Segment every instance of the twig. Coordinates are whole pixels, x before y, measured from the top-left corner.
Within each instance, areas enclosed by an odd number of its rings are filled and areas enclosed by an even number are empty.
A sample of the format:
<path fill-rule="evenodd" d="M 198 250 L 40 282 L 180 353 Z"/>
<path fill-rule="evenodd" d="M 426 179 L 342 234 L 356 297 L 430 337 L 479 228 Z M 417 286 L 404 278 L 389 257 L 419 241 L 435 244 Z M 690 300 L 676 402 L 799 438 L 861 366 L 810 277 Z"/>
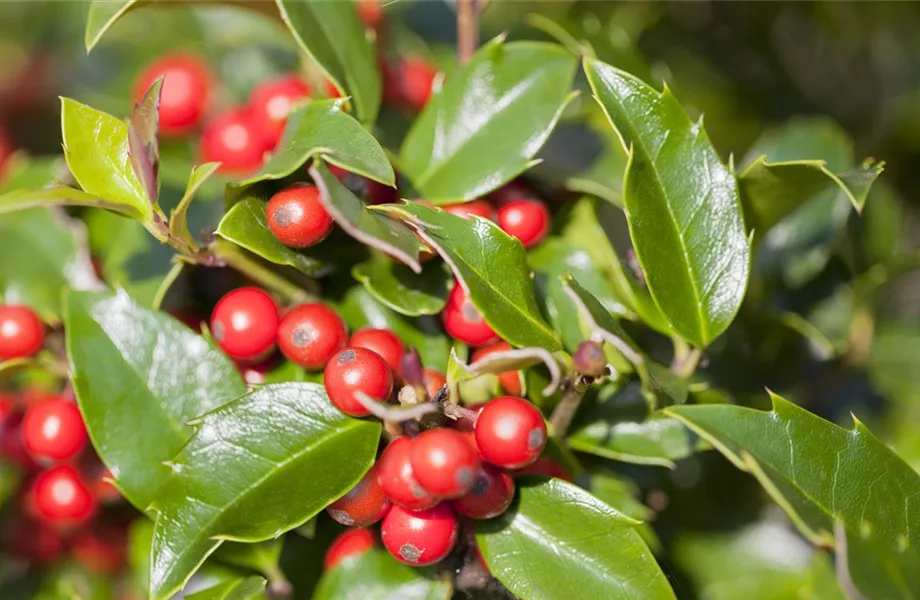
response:
<path fill-rule="evenodd" d="M 576 413 L 585 392 L 592 379 L 587 380 L 576 373 L 571 379 L 567 379 L 563 384 L 563 394 L 559 404 L 555 408 L 550 418 L 550 422 L 554 435 L 558 437 L 564 437 L 568 430 Z"/>
<path fill-rule="evenodd" d="M 466 64 L 475 52 L 478 45 L 479 31 L 479 18 L 482 6 L 481 0 L 457 0 L 457 24 L 458 58 L 460 65 Z"/>

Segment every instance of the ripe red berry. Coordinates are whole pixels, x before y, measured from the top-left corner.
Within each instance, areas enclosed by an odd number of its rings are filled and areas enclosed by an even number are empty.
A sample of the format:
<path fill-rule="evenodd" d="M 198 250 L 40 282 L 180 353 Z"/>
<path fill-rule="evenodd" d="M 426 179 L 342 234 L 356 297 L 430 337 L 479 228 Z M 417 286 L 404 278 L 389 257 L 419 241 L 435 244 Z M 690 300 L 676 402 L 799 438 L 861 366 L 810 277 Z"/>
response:
<path fill-rule="evenodd" d="M 550 215 L 548 210 L 542 202 L 532 199 L 516 199 L 503 204 L 498 210 L 498 224 L 505 232 L 521 241 L 524 247 L 528 248 L 540 243 L 548 234 L 550 227 Z"/>
<path fill-rule="evenodd" d="M 71 458 L 83 449 L 88 439 L 82 416 L 76 404 L 63 398 L 52 398 L 28 407 L 22 423 L 22 438 L 25 449 L 34 460 L 66 460 Z"/>
<path fill-rule="evenodd" d="M 334 221 L 321 202 L 319 190 L 314 186 L 303 183 L 297 183 L 275 194 L 269 201 L 266 207 L 266 216 L 270 231 L 284 245 L 297 248 L 304 248 L 316 245 L 328 236 L 333 229 Z"/>
<path fill-rule="evenodd" d="M 396 64 L 395 79 L 397 93 L 402 102 L 411 109 L 419 111 L 428 103 L 432 94 L 432 87 L 438 72 L 436 68 L 427 61 L 416 57 L 409 57 Z"/>
<path fill-rule="evenodd" d="M 90 491 L 74 467 L 61 465 L 48 469 L 37 476 L 32 489 L 35 510 L 39 517 L 53 523 L 64 525 L 76 525 L 86 521 L 92 517 L 96 509 L 96 503 Z"/>
<path fill-rule="evenodd" d="M 462 285 L 458 281 L 450 293 L 446 305 L 441 314 L 443 323 L 448 334 L 455 339 L 472 346 L 479 346 L 491 343 L 497 340 L 497 336 L 490 326 L 486 323 L 482 316 L 469 299 Z"/>
<path fill-rule="evenodd" d="M 260 84 L 252 92 L 249 103 L 253 118 L 256 124 L 262 131 L 265 137 L 265 142 L 268 149 L 274 149 L 282 137 L 288 117 L 293 107 L 299 102 L 310 96 L 310 89 L 306 82 L 296 75 L 290 75 L 279 79 Z"/>
<path fill-rule="evenodd" d="M 348 530 L 339 535 L 332 543 L 327 550 L 324 559 L 324 570 L 329 571 L 343 561 L 351 557 L 359 556 L 374 547 L 375 543 L 374 536 L 370 530 L 362 528 Z"/>
<path fill-rule="evenodd" d="M 382 20 L 383 16 L 383 7 L 380 0 L 356 0 L 355 4 L 359 17 L 367 28 L 376 29 Z"/>
<path fill-rule="evenodd" d="M 416 481 L 431 494 L 441 498 L 458 498 L 467 493 L 475 482 L 480 465 L 480 460 L 474 449 L 459 432 L 449 429 L 439 428 L 426 431 L 413 440 L 411 456 L 412 471 Z"/>
<path fill-rule="evenodd" d="M 353 333 L 349 345 L 355 347 L 365 348 L 373 351 L 383 358 L 397 376 L 401 376 L 401 360 L 407 349 L 397 335 L 388 329 L 372 328 L 365 328 Z"/>
<path fill-rule="evenodd" d="M 444 374 L 434 369 L 426 368 L 423 371 L 424 383 L 429 399 L 435 398 L 440 390 L 446 385 L 446 378 Z"/>
<path fill-rule="evenodd" d="M 110 526 L 103 528 L 84 529 L 71 543 L 70 550 L 72 555 L 81 566 L 93 572 L 104 574 L 117 574 L 126 566 L 127 537 L 124 528 Z"/>
<path fill-rule="evenodd" d="M 305 368 L 313 370 L 324 368 L 329 360 L 347 346 L 348 335 L 346 325 L 338 314 L 328 306 L 320 303 L 307 303 L 291 309 L 283 318 L 278 329 L 278 341 L 280 349 L 290 360 Z"/>
<path fill-rule="evenodd" d="M 44 327 L 35 313 L 29 307 L 18 305 L 0 305 L 0 361 L 33 356 L 41 349 L 44 341 Z"/>
<path fill-rule="evenodd" d="M 279 322 L 278 309 L 273 299 L 262 290 L 252 287 L 243 287 L 227 293 L 216 305 L 211 316 L 211 332 L 221 348 L 234 359 L 248 361 L 256 361 L 264 356 L 274 345 L 277 339 Z"/>
<path fill-rule="evenodd" d="M 265 152 L 267 148 L 265 136 L 250 113 L 239 108 L 225 111 L 207 123 L 201 135 L 200 152 L 202 160 L 206 162 L 221 162 L 220 170 L 226 173 L 247 174 L 257 171 L 262 165 Z"/>
<path fill-rule="evenodd" d="M 439 500 L 433 496 L 418 483 L 414 477 L 411 462 L 412 447 L 414 440 L 407 437 L 401 437 L 395 439 L 386 447 L 377 463 L 378 482 L 385 495 L 395 504 L 411 510 L 418 510 L 433 507 Z"/>
<path fill-rule="evenodd" d="M 393 388 L 393 374 L 384 359 L 374 352 L 365 348 L 346 348 L 326 364 L 323 377 L 324 386 L 331 402 L 344 413 L 357 417 L 366 416 L 371 413 L 355 398 L 355 392 L 362 392 L 375 401 L 384 402 L 389 398 Z"/>
<path fill-rule="evenodd" d="M 459 525 L 455 514 L 447 503 L 441 503 L 431 508 L 417 511 L 408 510 L 395 505 L 381 523 L 381 534 L 384 545 L 391 555 L 404 563 L 415 566 L 422 566 L 432 564 L 444 559 L 455 546 L 459 532 Z"/>
<path fill-rule="evenodd" d="M 551 458 L 545 457 L 541 457 L 531 464 L 514 471 L 512 475 L 533 475 L 559 478 L 570 482 L 574 481 L 571 476 L 561 465 Z"/>
<path fill-rule="evenodd" d="M 188 55 L 179 54 L 166 56 L 149 65 L 139 76 L 134 86 L 134 97 L 139 100 L 158 77 L 164 77 L 158 114 L 160 131 L 167 136 L 187 133 L 199 125 L 208 107 L 213 79 L 208 65 L 198 58 Z"/>
<path fill-rule="evenodd" d="M 453 502 L 453 506 L 458 513 L 476 519 L 487 519 L 495 517 L 503 513 L 511 504 L 514 494 L 514 486 L 513 479 L 503 470 L 488 464 L 484 464 L 478 474 L 476 481 L 468 494 Z"/>
<path fill-rule="evenodd" d="M 509 395 L 518 396 L 522 393 L 522 387 L 519 371 L 507 371 L 498 374 L 498 379 L 504 392 Z M 502 341 L 491 345 L 480 348 L 474 351 L 471 357 L 471 362 L 474 363 L 494 352 L 507 351 L 513 348 L 506 342 Z"/>
<path fill-rule="evenodd" d="M 482 458 L 496 465 L 507 468 L 520 468 L 532 463 L 539 457 L 547 441 L 547 432 L 544 420 L 538 409 L 524 399 L 512 396 L 502 396 L 486 404 L 480 413 L 475 426 L 475 436 Z"/>
<path fill-rule="evenodd" d="M 462 203 L 443 206 L 443 209 L 457 216 L 467 219 L 471 219 L 472 215 L 479 216 L 494 222 L 496 217 L 493 207 L 485 200 L 475 200 Z"/>
<path fill-rule="evenodd" d="M 364 476 L 350 491 L 327 507 L 327 511 L 332 518 L 343 525 L 354 527 L 365 527 L 377 522 L 385 516 L 391 505 L 378 482 L 376 464 Z"/>

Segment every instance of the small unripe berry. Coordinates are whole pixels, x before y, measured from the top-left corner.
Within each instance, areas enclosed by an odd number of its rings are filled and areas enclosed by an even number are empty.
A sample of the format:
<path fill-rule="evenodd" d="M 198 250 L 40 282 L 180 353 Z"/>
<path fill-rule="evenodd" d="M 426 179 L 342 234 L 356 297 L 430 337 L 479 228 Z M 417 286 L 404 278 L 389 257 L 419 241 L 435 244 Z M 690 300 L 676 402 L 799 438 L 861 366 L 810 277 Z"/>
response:
<path fill-rule="evenodd" d="M 88 438 L 82 416 L 76 404 L 63 398 L 51 398 L 29 407 L 24 416 L 21 433 L 25 449 L 34 460 L 67 460 L 78 454 L 86 445 Z"/>
<path fill-rule="evenodd" d="M 455 339 L 472 346 L 479 346 L 491 343 L 498 339 L 495 333 L 469 299 L 462 285 L 458 281 L 450 294 L 447 302 L 441 314 L 443 323 L 448 334 Z"/>
<path fill-rule="evenodd" d="M 307 303 L 291 309 L 283 318 L 278 329 L 278 343 L 281 350 L 288 359 L 305 368 L 313 370 L 322 369 L 334 355 L 346 347 L 348 338 L 347 328 L 343 320 L 332 308 L 320 303 Z"/>
<path fill-rule="evenodd" d="M 378 482 L 377 475 L 377 467 L 373 466 L 364 476 L 350 491 L 327 507 L 328 514 L 335 520 L 344 525 L 352 527 L 365 527 L 377 522 L 384 517 L 391 506 Z"/>
<path fill-rule="evenodd" d="M 35 510 L 39 517 L 51 523 L 63 525 L 78 525 L 90 519 L 96 511 L 96 503 L 90 491 L 76 470 L 72 466 L 60 465 L 41 472 L 34 482 L 32 490 Z"/>
<path fill-rule="evenodd" d="M 220 172 L 242 175 L 253 173 L 261 167 L 267 146 L 264 135 L 248 111 L 241 109 L 231 109 L 210 120 L 206 125 L 201 135 L 200 146 L 201 159 L 205 162 L 221 162 Z"/>
<path fill-rule="evenodd" d="M 250 97 L 249 105 L 255 124 L 264 132 L 266 149 L 274 149 L 281 140 L 288 117 L 293 107 L 299 102 L 310 96 L 310 88 L 301 78 L 295 75 L 290 75 L 276 80 L 265 82 L 255 87 Z"/>
<path fill-rule="evenodd" d="M 475 483 L 480 464 L 479 458 L 474 448 L 466 441 L 461 433 L 450 429 L 439 428 L 426 431 L 413 440 L 413 446 L 411 456 L 412 471 L 416 481 L 432 495 L 442 498 L 457 498 L 467 493 Z"/>
<path fill-rule="evenodd" d="M 134 98 L 140 100 L 157 78 L 163 77 L 158 115 L 160 131 L 166 136 L 181 135 L 195 129 L 201 122 L 207 110 L 211 94 L 213 76 L 207 64 L 197 57 L 181 54 L 175 54 L 162 57 L 149 65 L 139 76 L 134 86 Z"/>
<path fill-rule="evenodd" d="M 497 376 L 500 384 L 505 393 L 509 395 L 518 396 L 522 393 L 521 377 L 519 371 L 507 371 L 498 374 Z M 474 363 L 495 352 L 502 352 L 512 350 L 511 346 L 506 342 L 502 341 L 497 343 L 477 349 L 473 352 L 470 363 Z"/>
<path fill-rule="evenodd" d="M 414 566 L 423 566 L 438 562 L 446 558 L 456 544 L 459 532 L 459 525 L 455 514 L 447 503 L 441 503 L 431 508 L 417 511 L 408 510 L 395 505 L 382 522 L 381 529 L 383 543 L 389 553 L 402 562 Z"/>
<path fill-rule="evenodd" d="M 296 248 L 304 248 L 316 245 L 326 238 L 333 229 L 334 221 L 322 203 L 319 190 L 314 186 L 303 183 L 297 183 L 275 194 L 266 205 L 266 217 L 270 231 L 284 245 Z"/>
<path fill-rule="evenodd" d="M 374 352 L 364 348 L 346 348 L 327 363 L 323 378 L 324 385 L 330 400 L 341 411 L 352 416 L 361 417 L 370 414 L 369 410 L 355 398 L 355 392 L 362 392 L 376 402 L 385 402 L 389 397 L 393 388 L 393 377 L 392 372 L 384 359 Z"/>
<path fill-rule="evenodd" d="M 540 243 L 548 234 L 550 227 L 550 215 L 548 210 L 542 202 L 532 199 L 519 199 L 510 201 L 502 205 L 498 211 L 498 224 L 508 234 L 520 240 L 524 247 L 528 248 Z"/>
<path fill-rule="evenodd" d="M 487 461 L 498 466 L 508 468 L 520 468 L 532 463 L 540 456 L 547 441 L 547 432 L 544 420 L 538 409 L 524 399 L 512 396 L 504 396 L 491 401 L 485 405 L 480 413 L 475 426 L 475 435 L 481 456 Z"/>
<path fill-rule="evenodd" d="M 372 328 L 364 328 L 354 333 L 349 343 L 350 347 L 359 347 L 368 349 L 373 351 L 383 358 L 397 376 L 401 375 L 401 360 L 407 349 L 397 335 L 388 329 Z"/>
<path fill-rule="evenodd" d="M 473 201 L 443 206 L 442 208 L 446 211 L 466 219 L 471 219 L 472 214 L 495 222 L 496 215 L 492 206 L 486 200 L 473 200 Z"/>
<path fill-rule="evenodd" d="M 438 503 L 438 499 L 432 495 L 419 484 L 414 477 L 411 463 L 412 445 L 414 440 L 407 437 L 401 437 L 393 440 L 384 450 L 377 464 L 378 468 L 378 482 L 385 495 L 395 504 L 411 510 L 418 510 L 431 507 Z"/>
<path fill-rule="evenodd" d="M 476 519 L 487 519 L 495 517 L 505 512 L 512 502 L 515 490 L 513 480 L 504 470 L 485 463 L 478 474 L 476 481 L 468 494 L 454 501 L 453 506 L 458 513 Z"/>
<path fill-rule="evenodd" d="M 43 325 L 35 313 L 29 307 L 17 305 L 0 305 L 0 361 L 28 357 L 37 354 L 42 347 L 45 333 Z"/>
<path fill-rule="evenodd" d="M 601 345 L 595 342 L 589 340 L 581 342 L 573 355 L 573 362 L 578 372 L 591 377 L 599 377 L 603 375 L 605 371 L 607 363 L 606 356 Z"/>
<path fill-rule="evenodd" d="M 339 535 L 332 543 L 327 550 L 324 559 L 324 570 L 329 571 L 345 560 L 350 558 L 359 556 L 363 554 L 374 547 L 375 543 L 374 536 L 370 530 L 362 528 L 348 530 Z"/>
<path fill-rule="evenodd" d="M 221 348 L 234 359 L 245 361 L 256 360 L 263 357 L 276 343 L 279 321 L 278 309 L 273 299 L 262 290 L 252 287 L 244 287 L 229 292 L 216 304 L 211 316 L 211 332 Z"/>

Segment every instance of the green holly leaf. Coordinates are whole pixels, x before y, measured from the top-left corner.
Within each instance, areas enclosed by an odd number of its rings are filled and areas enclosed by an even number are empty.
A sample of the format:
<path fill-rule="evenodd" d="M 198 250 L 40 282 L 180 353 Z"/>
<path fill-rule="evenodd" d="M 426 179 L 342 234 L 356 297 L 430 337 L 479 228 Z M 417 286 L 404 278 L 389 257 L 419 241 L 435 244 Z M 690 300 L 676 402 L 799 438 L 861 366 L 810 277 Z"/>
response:
<path fill-rule="evenodd" d="M 265 593 L 266 581 L 263 577 L 251 576 L 227 580 L 214 586 L 187 596 L 185 600 L 254 600 L 267 598 Z"/>
<path fill-rule="evenodd" d="M 222 218 L 215 232 L 218 236 L 257 255 L 271 263 L 289 266 L 308 276 L 318 275 L 322 267 L 321 261 L 305 251 L 290 248 L 281 243 L 271 232 L 268 226 L 266 214 L 267 195 L 257 186 L 248 189 L 248 195 L 242 200 L 236 203 Z"/>
<path fill-rule="evenodd" d="M 93 0 L 89 6 L 84 40 L 87 52 L 91 51 L 110 27 L 130 10 L 148 3 L 144 0 Z"/>
<path fill-rule="evenodd" d="M 700 123 L 692 123 L 676 99 L 666 87 L 661 94 L 633 76 L 595 60 L 585 60 L 584 69 L 595 96 L 629 151 L 629 160 L 624 185 L 624 200 L 631 236 L 651 294 L 675 331 L 690 343 L 704 348 L 723 332 L 734 318 L 744 297 L 750 266 L 750 249 L 744 226 L 737 184 L 732 171 L 723 165 L 708 139 Z"/>
<path fill-rule="evenodd" d="M 920 582 L 916 566 L 920 564 L 914 532 L 920 531 L 920 513 L 910 508 L 920 494 L 920 476 L 856 419 L 854 430 L 843 429 L 775 395 L 771 395 L 773 411 L 761 411 L 739 406 L 713 405 L 672 407 L 664 410 L 709 441 L 740 469 L 753 474 L 807 538 L 817 545 L 833 548 L 841 536 L 834 533 L 838 523 L 845 532 L 847 545 L 873 548 L 878 560 L 894 566 L 882 578 L 891 587 L 903 590 L 899 597 L 907 598 Z M 854 585 L 865 597 L 893 597 L 879 592 L 879 583 L 865 571 L 850 570 Z"/>
<path fill-rule="evenodd" d="M 209 178 L 216 173 L 221 164 L 214 162 L 193 166 L 185 192 L 177 205 L 170 213 L 169 226 L 170 234 L 187 243 L 193 249 L 197 249 L 198 245 L 196 240 L 189 230 L 187 218 L 189 208 L 197 193 Z"/>
<path fill-rule="evenodd" d="M 0 214 L 32 208 L 48 206 L 77 206 L 103 208 L 136 219 L 142 218 L 142 213 L 134 206 L 110 201 L 71 187 L 57 185 L 57 186 L 35 189 L 15 189 L 0 196 Z"/>
<path fill-rule="evenodd" d="M 144 188 L 134 172 L 129 155 L 128 127 L 124 122 L 114 117 L 68 98 L 62 98 L 62 133 L 65 159 L 71 172 L 83 191 L 111 203 L 125 207 L 121 212 L 132 213 L 147 221 L 152 215 L 152 204 L 147 200 Z"/>
<path fill-rule="evenodd" d="M 259 543 L 223 543 L 212 556 L 213 560 L 223 564 L 244 569 L 254 570 L 267 577 L 280 573 L 279 563 L 283 545 L 283 537 Z"/>
<path fill-rule="evenodd" d="M 353 557 L 346 558 L 334 568 L 323 575 L 313 596 L 313 600 L 445 600 L 451 598 L 452 586 L 448 581 L 427 578 L 418 571 L 400 563 L 384 551 L 374 549 Z"/>
<path fill-rule="evenodd" d="M 71 292 L 67 298 L 64 320 L 72 381 L 93 445 L 128 500 L 142 511 L 147 509 L 156 491 L 170 475 L 170 469 L 163 464 L 177 453 L 193 432 L 187 420 L 244 394 L 245 388 L 234 363 L 213 345 L 170 316 L 143 308 L 121 290 L 116 293 Z"/>
<path fill-rule="evenodd" d="M 575 58 L 556 44 L 524 41 L 505 44 L 502 36 L 484 45 L 465 66 L 450 75 L 443 88 L 433 96 L 406 136 L 400 152 L 399 167 L 424 199 L 437 205 L 474 199 L 496 189 L 530 167 L 534 157 L 546 140 L 572 96 L 570 91 L 576 68 Z"/>
<path fill-rule="evenodd" d="M 477 543 L 491 572 L 517 597 L 566 600 L 574 598 L 673 599 L 675 595 L 648 547 L 636 529 L 639 522 L 629 518 L 601 502 L 584 490 L 561 479 L 517 478 L 517 497 L 511 508 L 499 518 L 475 522 Z"/>
<path fill-rule="evenodd" d="M 164 600 L 183 587 L 207 556 L 224 541 L 258 542 L 271 539 L 306 522 L 357 483 L 373 462 L 381 429 L 379 423 L 349 418 L 332 406 L 321 385 L 305 383 L 267 385 L 220 407 L 190 422 L 197 429 L 187 444 L 171 462 L 173 475 L 157 493 L 151 507 L 157 514 L 151 562 L 151 600 Z"/>
<path fill-rule="evenodd" d="M 382 86 L 373 44 L 366 36 L 363 23 L 359 19 L 353 2 L 306 2 L 295 0 L 276 0 L 283 21 L 287 25 L 299 47 L 319 66 L 342 94 L 349 97 L 358 118 L 367 125 L 374 124 L 380 107 Z"/>
<path fill-rule="evenodd" d="M 500 336 L 515 346 L 538 346 L 554 351 L 562 347 L 554 331 L 543 321 L 538 309 L 523 246 L 490 221 L 478 217 L 468 220 L 440 209 L 413 202 L 398 205 L 380 205 L 374 209 L 394 215 L 410 224 L 424 241 L 444 258 L 459 281 L 468 291 L 470 299 L 486 321 Z"/>
<path fill-rule="evenodd" d="M 435 315 L 445 307 L 447 297 L 453 286 L 453 277 L 445 262 L 433 261 L 423 265 L 421 273 L 415 274 L 407 267 L 397 263 L 382 253 L 375 252 L 370 259 L 353 267 L 352 274 L 376 299 L 395 311 L 407 316 Z"/>

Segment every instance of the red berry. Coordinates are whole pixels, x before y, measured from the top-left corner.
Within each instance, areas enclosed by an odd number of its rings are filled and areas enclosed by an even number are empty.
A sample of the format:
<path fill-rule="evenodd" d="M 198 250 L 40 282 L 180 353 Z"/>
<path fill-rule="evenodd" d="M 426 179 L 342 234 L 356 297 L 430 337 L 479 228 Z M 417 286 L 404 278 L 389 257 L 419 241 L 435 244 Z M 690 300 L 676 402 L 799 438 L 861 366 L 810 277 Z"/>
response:
<path fill-rule="evenodd" d="M 467 493 L 475 482 L 480 465 L 480 460 L 475 450 L 459 432 L 450 429 L 440 428 L 426 431 L 413 440 L 411 456 L 411 462 L 413 474 L 417 482 L 431 494 L 441 498 L 457 498 Z"/>
<path fill-rule="evenodd" d="M 0 361 L 33 356 L 41 349 L 44 341 L 44 327 L 35 313 L 29 307 L 18 305 L 0 305 Z"/>
<path fill-rule="evenodd" d="M 457 513 L 476 519 L 487 519 L 495 517 L 503 513 L 511 504 L 514 494 L 514 486 L 513 479 L 503 470 L 488 464 L 484 464 L 478 474 L 476 481 L 468 494 L 452 503 Z"/>
<path fill-rule="evenodd" d="M 498 224 L 505 232 L 521 241 L 524 247 L 528 248 L 540 243 L 548 234 L 550 227 L 550 215 L 548 210 L 542 202 L 532 199 L 516 199 L 503 204 L 498 210 Z"/>
<path fill-rule="evenodd" d="M 61 557 L 64 551 L 64 542 L 60 534 L 52 528 L 22 519 L 10 520 L 8 528 L 4 531 L 4 550 L 8 551 L 35 564 L 46 565 L 51 563 Z"/>
<path fill-rule="evenodd" d="M 386 496 L 395 504 L 411 510 L 418 510 L 432 507 L 439 501 L 426 490 L 415 480 L 411 463 L 412 447 L 414 440 L 405 436 L 395 439 L 386 447 L 377 463 L 378 468 L 377 475 L 380 486 Z"/>
<path fill-rule="evenodd" d="M 548 457 L 541 457 L 531 464 L 514 471 L 514 476 L 523 475 L 533 475 L 559 478 L 570 482 L 574 481 L 571 476 L 559 463 Z"/>
<path fill-rule="evenodd" d="M 467 296 L 466 292 L 458 281 L 450 293 L 446 305 L 441 314 L 443 323 L 448 334 L 455 339 L 472 346 L 479 346 L 491 343 L 497 340 L 497 336 Z"/>
<path fill-rule="evenodd" d="M 225 111 L 207 123 L 201 135 L 200 150 L 202 160 L 206 162 L 221 162 L 220 170 L 225 173 L 248 174 L 256 171 L 263 165 L 263 159 L 267 146 L 264 134 L 248 111 L 238 108 Z"/>
<path fill-rule="evenodd" d="M 349 492 L 328 506 L 327 511 L 332 518 L 343 525 L 355 527 L 366 527 L 382 519 L 391 506 L 378 482 L 376 464 L 364 476 Z"/>
<path fill-rule="evenodd" d="M 364 328 L 354 333 L 349 343 L 351 347 L 365 348 L 373 351 L 383 358 L 397 376 L 401 376 L 401 360 L 407 349 L 397 335 L 388 329 L 370 328 Z"/>
<path fill-rule="evenodd" d="M 444 374 L 434 369 L 426 368 L 423 371 L 424 383 L 429 399 L 435 398 L 440 390 L 446 385 L 446 378 Z"/>
<path fill-rule="evenodd" d="M 244 287 L 229 292 L 216 304 L 211 316 L 211 332 L 221 348 L 234 359 L 252 361 L 262 358 L 275 344 L 278 334 L 279 318 L 278 309 L 272 298 L 262 290 L 252 287 Z"/>
<path fill-rule="evenodd" d="M 473 215 L 479 216 L 495 222 L 495 212 L 492 206 L 486 200 L 475 200 L 467 202 L 443 206 L 443 209 L 457 216 L 467 219 L 471 219 Z"/>
<path fill-rule="evenodd" d="M 348 530 L 339 535 L 332 543 L 327 550 L 324 559 L 324 570 L 330 570 L 348 558 L 362 555 L 369 550 L 374 547 L 375 543 L 374 537 L 370 530 L 362 528 Z"/>
<path fill-rule="evenodd" d="M 547 441 L 547 432 L 544 420 L 538 409 L 524 399 L 512 396 L 504 396 L 495 399 L 485 405 L 480 413 L 475 426 L 475 438 L 483 459 L 496 465 L 507 468 L 520 468 L 532 463 L 539 457 Z"/>
<path fill-rule="evenodd" d="M 34 460 L 66 460 L 74 456 L 84 448 L 88 438 L 82 416 L 76 404 L 63 398 L 52 398 L 43 402 L 29 406 L 22 423 L 22 438 L 25 449 Z"/>
<path fill-rule="evenodd" d="M 254 121 L 264 134 L 267 148 L 272 150 L 281 140 L 288 117 L 293 107 L 299 102 L 309 97 L 310 89 L 306 82 L 296 75 L 290 75 L 282 78 L 260 84 L 252 92 L 249 103 Z"/>
<path fill-rule="evenodd" d="M 404 104 L 416 111 L 423 109 L 428 102 L 432 94 L 432 87 L 438 72 L 436 68 L 425 60 L 415 57 L 403 59 L 396 67 L 395 78 L 398 95 Z"/>
<path fill-rule="evenodd" d="M 211 86 L 212 77 L 208 65 L 196 57 L 182 54 L 163 57 L 148 66 L 139 76 L 134 86 L 134 97 L 139 100 L 158 77 L 164 77 L 158 114 L 160 131 L 166 136 L 187 133 L 199 125 L 207 109 L 211 93 Z"/>
<path fill-rule="evenodd" d="M 51 522 L 66 525 L 73 525 L 83 523 L 92 517 L 96 509 L 95 501 L 90 491 L 76 470 L 72 466 L 60 465 L 49 469 L 39 474 L 34 483 L 33 488 L 35 510 L 40 517 Z"/>
<path fill-rule="evenodd" d="M 88 529 L 81 532 L 71 543 L 70 552 L 78 563 L 89 570 L 100 574 L 117 574 L 126 566 L 126 531 L 122 528 L 110 526 L 105 528 Z"/>
<path fill-rule="evenodd" d="M 359 17 L 367 28 L 376 29 L 382 20 L 383 16 L 383 7 L 380 0 L 356 0 L 355 4 Z"/>
<path fill-rule="evenodd" d="M 521 380 L 519 371 L 507 371 L 498 374 L 498 379 L 504 392 L 509 395 L 519 396 L 522 392 Z M 470 362 L 474 363 L 494 352 L 503 352 L 513 349 L 507 342 L 502 341 L 491 345 L 474 350 Z"/>
<path fill-rule="evenodd" d="M 321 202 L 319 190 L 314 186 L 303 183 L 297 183 L 275 194 L 269 201 L 266 207 L 266 216 L 269 228 L 274 236 L 284 245 L 297 248 L 306 248 L 317 244 L 327 237 L 333 228 L 334 221 Z"/>
<path fill-rule="evenodd" d="M 414 566 L 422 566 L 432 564 L 443 560 L 455 546 L 459 531 L 459 525 L 455 514 L 448 504 L 442 503 L 431 508 L 417 511 L 408 510 L 395 505 L 382 522 L 381 529 L 383 543 L 389 553 L 402 562 Z"/>
<path fill-rule="evenodd" d="M 324 368 L 329 360 L 337 353 L 346 347 L 348 338 L 346 325 L 336 312 L 328 306 L 318 303 L 308 303 L 293 308 L 284 316 L 278 329 L 278 341 L 280 349 L 290 360 L 305 368 L 314 370 Z"/>
<path fill-rule="evenodd" d="M 354 397 L 356 392 L 362 392 L 377 402 L 385 402 L 389 397 L 393 388 L 393 373 L 384 359 L 374 352 L 365 348 L 346 348 L 326 364 L 323 377 L 324 386 L 331 402 L 344 413 L 357 417 L 366 416 L 371 413 Z"/>

